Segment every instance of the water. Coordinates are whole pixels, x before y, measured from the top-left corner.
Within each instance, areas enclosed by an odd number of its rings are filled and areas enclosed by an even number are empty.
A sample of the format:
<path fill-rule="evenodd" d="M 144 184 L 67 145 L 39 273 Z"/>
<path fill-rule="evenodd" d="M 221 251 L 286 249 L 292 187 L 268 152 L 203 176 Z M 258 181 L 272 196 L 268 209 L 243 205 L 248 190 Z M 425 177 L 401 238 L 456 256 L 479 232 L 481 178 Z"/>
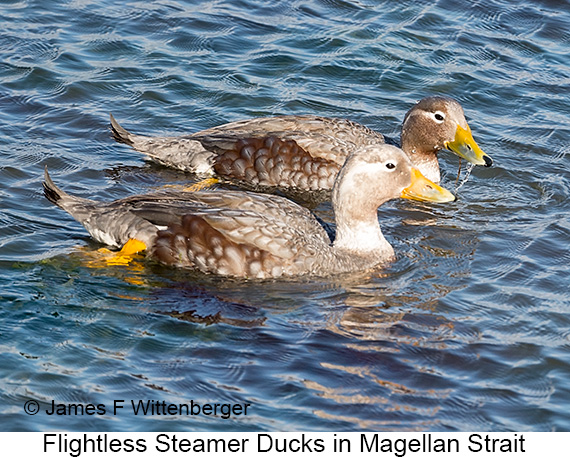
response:
<path fill-rule="evenodd" d="M 465 172 L 463 176 L 464 177 L 461 177 L 461 173 L 462 169 L 461 166 L 462 164 L 460 160 L 460 163 L 456 180 L 454 190 L 454 195 L 458 195 L 459 190 L 466 184 L 475 166 L 474 164 L 470 163 L 467 164 Z"/>
<path fill-rule="evenodd" d="M 142 2 L 15 0 L 0 5 L 0 283 L 0 426 L 2 430 L 140 431 L 169 430 L 291 431 L 296 430 L 449 430 L 530 431 L 570 430 L 569 157 L 570 107 L 570 3 L 545 0 L 529 2 L 436 0 L 410 2 L 313 0 L 272 2 L 223 0 Z M 428 94 L 447 94 L 462 102 L 477 142 L 496 160 L 494 168 L 475 168 L 452 205 L 431 205 L 393 200 L 378 211 L 384 231 L 398 253 L 398 260 L 384 271 L 335 279 L 256 282 L 223 280 L 161 267 L 139 258 L 132 266 L 97 267 L 93 254 L 100 246 L 89 239 L 82 227 L 43 198 L 40 185 L 46 164 L 58 184 L 75 194 L 108 200 L 194 179 L 146 162 L 137 153 L 109 138 L 108 115 L 111 111 L 129 130 L 151 134 L 178 134 L 254 116 L 303 113 L 350 118 L 397 138 L 401 120 L 412 103 Z M 114 399 L 210 403 L 251 404 L 248 414 L 227 419 L 209 416 L 136 416 L 131 412 L 73 417 L 44 414 L 52 401 L 63 404 L 103 404 L 110 412 Z M 440 156 L 446 186 L 454 188 L 458 159 L 443 151 Z M 22 407 L 27 400 L 39 401 L 41 412 L 28 417 Z M 315 208 L 322 219 L 332 219 L 329 203 Z"/>

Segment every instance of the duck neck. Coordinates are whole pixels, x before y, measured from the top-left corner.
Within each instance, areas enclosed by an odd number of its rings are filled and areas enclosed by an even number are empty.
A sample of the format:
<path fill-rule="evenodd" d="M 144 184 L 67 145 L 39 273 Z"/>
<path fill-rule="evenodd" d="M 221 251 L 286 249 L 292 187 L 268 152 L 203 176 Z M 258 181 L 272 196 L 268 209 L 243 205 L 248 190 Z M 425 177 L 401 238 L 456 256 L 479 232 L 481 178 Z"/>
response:
<path fill-rule="evenodd" d="M 418 169 L 424 176 L 435 183 L 439 183 L 441 178 L 437 154 L 438 149 L 436 148 L 429 150 L 423 149 L 407 139 L 407 135 L 402 135 L 401 141 L 402 145 L 402 148 L 411 161 L 413 166 Z"/>
<path fill-rule="evenodd" d="M 337 250 L 365 256 L 384 258 L 388 255 L 393 255 L 394 251 L 382 233 L 379 225 L 377 211 L 378 205 L 373 203 L 371 198 L 366 198 L 365 193 L 353 192 L 339 192 L 336 188 L 333 192 L 333 207 L 335 212 L 336 228 L 336 234 L 333 246 Z"/>

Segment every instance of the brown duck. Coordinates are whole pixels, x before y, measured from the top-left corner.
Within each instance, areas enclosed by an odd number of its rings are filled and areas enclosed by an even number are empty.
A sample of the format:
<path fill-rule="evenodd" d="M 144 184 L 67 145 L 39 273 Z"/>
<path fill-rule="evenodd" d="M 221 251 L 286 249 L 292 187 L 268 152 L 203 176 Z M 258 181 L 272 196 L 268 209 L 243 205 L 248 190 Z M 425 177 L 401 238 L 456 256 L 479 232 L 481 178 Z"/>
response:
<path fill-rule="evenodd" d="M 185 136 L 173 137 L 148 137 L 129 133 L 111 116 L 111 125 L 115 140 L 128 144 L 151 159 L 167 166 L 203 175 L 214 176 L 251 188 L 262 187 L 273 187 L 306 191 L 330 190 L 341 167 L 350 153 L 363 146 L 386 143 L 383 135 L 360 124 L 343 119 L 337 119 L 308 115 L 298 115 L 258 118 L 226 124 Z M 446 148 L 475 165 L 492 166 L 492 160 L 475 142 L 461 106 L 458 102 L 448 97 L 434 96 L 422 99 L 409 110 L 404 119 L 401 132 L 401 147 L 415 166 L 426 178 L 439 183 L 440 175 L 437 152 Z"/>
<path fill-rule="evenodd" d="M 72 196 L 62 191 L 53 183 L 46 169 L 44 187 L 45 196 L 80 222 L 95 239 L 108 245 L 120 248 L 127 244 L 137 246 L 136 250 L 146 250 L 147 255 L 165 264 L 197 269 L 207 273 L 246 278 L 270 278 L 284 276 L 311 275 L 322 276 L 373 268 L 393 258 L 394 251 L 380 230 L 377 208 L 388 200 L 397 197 L 426 199 L 443 202 L 456 199 L 451 193 L 423 177 L 412 165 L 406 154 L 398 148 L 383 143 L 359 148 L 349 155 L 339 172 L 332 191 L 332 202 L 336 223 L 336 235 L 332 243 L 322 226 L 309 210 L 283 197 L 244 191 L 216 190 L 193 192 L 162 193 L 134 196 L 108 203 L 100 202 Z"/>

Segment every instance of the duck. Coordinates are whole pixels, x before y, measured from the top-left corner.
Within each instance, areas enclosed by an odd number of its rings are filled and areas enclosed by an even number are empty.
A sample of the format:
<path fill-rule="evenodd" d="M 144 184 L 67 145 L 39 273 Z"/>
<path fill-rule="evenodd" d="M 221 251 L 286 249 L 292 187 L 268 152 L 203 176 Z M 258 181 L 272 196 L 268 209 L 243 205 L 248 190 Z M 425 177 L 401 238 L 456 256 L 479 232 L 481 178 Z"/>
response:
<path fill-rule="evenodd" d="M 268 188 L 289 189 L 307 192 L 330 191 L 343 164 L 350 153 L 363 146 L 386 143 L 384 135 L 363 125 L 346 119 L 321 117 L 313 115 L 290 115 L 256 118 L 229 123 L 188 135 L 173 137 L 151 137 L 131 133 L 121 126 L 111 113 L 111 131 L 116 141 L 126 144 L 162 165 L 209 177 L 215 177 L 251 189 Z M 492 166 L 493 160 L 476 144 L 460 103 L 448 96 L 429 96 L 420 100 L 406 113 L 401 129 L 401 147 L 418 170 L 431 181 L 439 183 L 441 179 L 437 153 L 446 148 L 474 165 Z"/>
<path fill-rule="evenodd" d="M 448 202 L 456 200 L 452 193 L 427 179 L 414 167 L 406 154 L 395 146 L 379 143 L 358 148 L 350 154 L 337 175 L 331 194 L 336 226 L 336 232 L 333 240 L 310 210 L 282 196 L 237 189 L 210 189 L 192 192 L 164 191 L 132 196 L 111 202 L 100 202 L 68 194 L 56 186 L 46 168 L 43 185 L 45 197 L 80 222 L 96 240 L 112 247 L 139 252 L 165 265 L 198 270 L 204 273 L 246 279 L 262 279 L 305 275 L 324 276 L 370 269 L 393 260 L 395 254 L 393 248 L 383 235 L 379 225 L 377 209 L 388 200 L 399 197 L 413 199 L 420 197 L 435 202 Z"/>

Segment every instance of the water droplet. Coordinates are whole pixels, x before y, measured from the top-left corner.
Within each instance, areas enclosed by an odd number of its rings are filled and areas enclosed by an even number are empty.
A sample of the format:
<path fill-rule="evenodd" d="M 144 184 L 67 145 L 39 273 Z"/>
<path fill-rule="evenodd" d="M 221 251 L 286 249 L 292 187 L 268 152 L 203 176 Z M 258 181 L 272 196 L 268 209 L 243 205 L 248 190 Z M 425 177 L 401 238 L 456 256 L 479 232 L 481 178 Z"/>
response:
<path fill-rule="evenodd" d="M 462 186 L 466 183 L 469 178 L 472 171 L 475 166 L 474 164 L 470 163 L 467 164 L 466 173 L 464 177 L 458 185 L 456 185 L 455 192 L 456 194 Z"/>

